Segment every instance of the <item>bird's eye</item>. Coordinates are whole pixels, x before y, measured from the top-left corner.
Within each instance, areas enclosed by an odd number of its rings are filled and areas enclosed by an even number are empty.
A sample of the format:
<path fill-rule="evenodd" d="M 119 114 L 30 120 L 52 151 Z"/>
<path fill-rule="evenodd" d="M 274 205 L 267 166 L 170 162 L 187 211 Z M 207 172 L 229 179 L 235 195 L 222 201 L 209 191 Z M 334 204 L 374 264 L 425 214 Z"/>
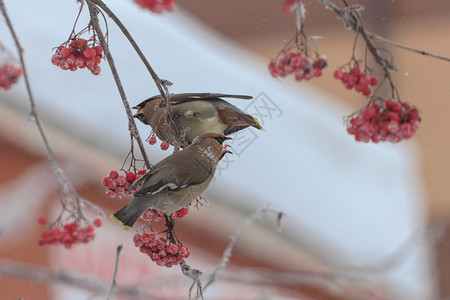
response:
<path fill-rule="evenodd" d="M 136 114 L 135 113 L 135 118 L 139 119 L 142 123 L 147 124 L 146 119 L 144 114 L 140 113 Z"/>

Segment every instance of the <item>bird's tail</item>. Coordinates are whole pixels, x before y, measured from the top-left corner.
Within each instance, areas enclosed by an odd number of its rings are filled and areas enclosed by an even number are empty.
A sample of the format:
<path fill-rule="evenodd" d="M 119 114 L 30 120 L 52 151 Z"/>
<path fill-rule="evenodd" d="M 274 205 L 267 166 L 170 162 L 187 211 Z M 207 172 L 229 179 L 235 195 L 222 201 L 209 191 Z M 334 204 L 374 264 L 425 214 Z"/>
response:
<path fill-rule="evenodd" d="M 250 115 L 250 116 L 253 120 L 255 123 L 256 124 L 252 125 L 254 127 L 258 129 L 258 130 L 262 130 L 262 127 L 256 118 Z"/>
<path fill-rule="evenodd" d="M 110 217 L 111 220 L 120 224 L 125 230 L 129 230 L 134 224 L 137 220 L 145 211 L 147 207 L 146 205 L 139 205 L 139 201 L 135 201 L 136 199 L 135 197 L 133 200 L 117 211 L 113 213 Z"/>

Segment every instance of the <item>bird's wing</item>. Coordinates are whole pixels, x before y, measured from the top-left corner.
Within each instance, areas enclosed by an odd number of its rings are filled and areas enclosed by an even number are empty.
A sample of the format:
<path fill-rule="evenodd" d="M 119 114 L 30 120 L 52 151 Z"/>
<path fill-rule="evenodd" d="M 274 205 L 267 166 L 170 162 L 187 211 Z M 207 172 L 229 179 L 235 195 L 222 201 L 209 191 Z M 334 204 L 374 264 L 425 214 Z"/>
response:
<path fill-rule="evenodd" d="M 244 99 L 248 100 L 253 98 L 252 96 L 244 95 L 221 94 L 219 93 L 184 93 L 182 94 L 174 94 L 169 97 L 171 104 L 176 104 L 193 101 L 200 100 L 216 100 L 222 98 L 229 98 Z"/>
<path fill-rule="evenodd" d="M 183 160 L 177 160 L 176 163 L 168 162 L 164 163 L 151 174 L 142 182 L 142 187 L 133 195 L 138 196 L 154 193 L 165 189 L 174 190 L 182 189 L 198 185 L 202 183 L 213 175 L 213 169 L 206 159 L 192 156 L 188 156 L 188 158 Z M 157 164 L 154 168 L 159 166 Z"/>

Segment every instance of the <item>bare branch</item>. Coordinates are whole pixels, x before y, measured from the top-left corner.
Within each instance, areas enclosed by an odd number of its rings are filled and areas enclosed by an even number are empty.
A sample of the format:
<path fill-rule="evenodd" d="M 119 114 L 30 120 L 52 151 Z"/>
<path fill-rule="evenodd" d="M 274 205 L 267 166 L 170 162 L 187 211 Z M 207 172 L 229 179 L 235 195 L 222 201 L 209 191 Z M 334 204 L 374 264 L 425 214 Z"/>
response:
<path fill-rule="evenodd" d="M 236 230 L 230 238 L 226 247 L 223 253 L 220 261 L 217 265 L 215 270 L 209 277 L 207 282 L 204 286 L 204 290 L 215 281 L 217 277 L 220 270 L 226 266 L 232 254 L 232 251 L 236 242 L 238 238 L 241 234 L 243 230 L 252 225 L 255 220 L 259 219 L 263 215 L 268 212 L 273 212 L 277 214 L 277 225 L 281 225 L 282 213 L 269 208 L 265 205 L 254 212 L 248 215 L 241 224 Z"/>
<path fill-rule="evenodd" d="M 84 290 L 91 291 L 97 294 L 107 294 L 110 290 L 110 286 L 93 278 L 90 278 L 85 275 L 80 275 L 66 272 L 49 270 L 39 267 L 26 265 L 21 263 L 15 262 L 8 260 L 0 260 L 0 274 L 3 276 L 8 276 L 30 280 L 53 284 L 58 283 L 72 286 L 80 288 Z M 116 288 L 113 293 L 113 295 L 124 296 L 134 299 L 144 299 L 142 300 L 159 299 L 154 297 L 149 297 L 142 289 L 135 287 L 131 287 L 129 288 Z"/>
<path fill-rule="evenodd" d="M 98 19 L 98 9 L 95 5 L 92 0 L 86 0 L 87 6 L 88 4 L 92 24 L 97 35 L 103 48 L 117 87 L 123 103 L 128 119 L 129 126 L 129 130 L 132 136 L 137 142 L 141 152 L 144 161 L 148 168 L 152 167 L 151 166 L 143 144 L 135 123 L 132 112 L 119 76 L 115 65 L 114 60 L 108 47 Z"/>
<path fill-rule="evenodd" d="M 116 259 L 114 273 L 112 282 L 111 287 L 108 294 L 106 299 L 109 300 L 112 295 L 114 294 L 114 290 L 117 284 L 116 278 L 117 276 L 118 267 L 119 261 L 119 257 L 123 248 L 123 244 L 120 244 L 116 249 L 117 254 L 116 255 Z"/>
<path fill-rule="evenodd" d="M 55 176 L 62 186 L 62 189 L 65 194 L 70 196 L 75 203 L 73 203 L 79 210 L 81 206 L 81 197 L 77 193 L 73 185 L 67 177 L 57 161 L 43 128 L 37 111 L 35 102 L 28 76 L 27 70 L 23 55 L 23 49 L 19 41 L 5 7 L 3 0 L 0 0 L 0 9 L 15 43 L 21 66 L 22 66 L 25 83 L 31 108 L 30 115 L 30 119 L 34 121 L 41 137 L 43 141 L 52 170 Z M 88 203 L 87 199 L 82 201 Z"/>
<path fill-rule="evenodd" d="M 100 0 L 85 0 L 89 3 L 96 5 L 104 11 L 116 24 L 130 43 L 137 53 L 140 58 L 141 59 L 151 75 L 160 93 L 162 98 L 168 107 L 170 107 L 170 102 L 169 104 L 168 98 L 167 87 L 173 84 L 170 81 L 161 79 L 159 77 L 151 66 L 150 64 L 127 29 L 116 15 L 111 11 L 107 5 Z"/>
<path fill-rule="evenodd" d="M 421 50 L 402 44 L 385 38 L 380 36 L 373 33 L 367 32 L 368 36 L 372 39 L 376 39 L 380 41 L 391 45 L 396 47 L 416 53 L 422 55 L 426 56 L 430 56 L 430 57 L 445 61 L 450 62 L 450 58 L 434 54 Z"/>

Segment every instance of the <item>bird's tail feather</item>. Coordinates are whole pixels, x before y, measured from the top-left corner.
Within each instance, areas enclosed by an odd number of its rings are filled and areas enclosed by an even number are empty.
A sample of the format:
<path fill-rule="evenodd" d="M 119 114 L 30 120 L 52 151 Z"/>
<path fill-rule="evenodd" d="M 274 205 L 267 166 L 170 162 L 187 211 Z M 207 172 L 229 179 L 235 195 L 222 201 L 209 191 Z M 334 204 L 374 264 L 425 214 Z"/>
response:
<path fill-rule="evenodd" d="M 138 205 L 138 203 L 133 199 L 132 201 L 117 211 L 113 213 L 110 217 L 111 220 L 120 224 L 125 230 L 129 230 L 134 224 L 137 220 L 145 211 L 147 207 L 142 205 Z"/>

